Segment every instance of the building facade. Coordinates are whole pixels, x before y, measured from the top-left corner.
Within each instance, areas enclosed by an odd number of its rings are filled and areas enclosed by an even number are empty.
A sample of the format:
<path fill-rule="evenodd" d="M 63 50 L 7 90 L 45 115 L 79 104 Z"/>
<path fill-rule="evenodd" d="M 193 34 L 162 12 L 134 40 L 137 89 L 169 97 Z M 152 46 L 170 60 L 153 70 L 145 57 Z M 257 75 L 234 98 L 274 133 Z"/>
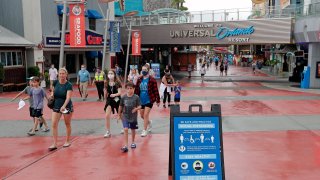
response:
<path fill-rule="evenodd" d="M 28 49 L 26 54 L 27 66 L 38 66 L 41 72 L 43 72 L 53 63 L 57 68 L 59 63 L 60 44 L 63 9 L 63 5 L 55 3 L 53 0 L 3 0 L 1 3 L 0 20 L 0 24 L 35 44 L 33 48 Z M 114 3 L 100 4 L 101 11 L 99 7 L 98 1 L 85 1 L 86 41 L 86 48 L 71 48 L 69 45 L 70 36 L 69 35 L 69 19 L 67 15 L 66 35 L 65 48 L 63 64 L 68 70 L 71 78 L 75 77 L 75 73 L 80 69 L 81 64 L 86 64 L 90 72 L 92 72 L 94 68 L 102 65 L 102 55 L 105 27 L 106 21 L 104 21 L 105 14 L 109 7 L 109 19 L 110 21 L 114 20 Z M 111 64 L 110 58 L 115 54 L 106 53 L 106 57 L 105 67 L 110 68 Z"/>

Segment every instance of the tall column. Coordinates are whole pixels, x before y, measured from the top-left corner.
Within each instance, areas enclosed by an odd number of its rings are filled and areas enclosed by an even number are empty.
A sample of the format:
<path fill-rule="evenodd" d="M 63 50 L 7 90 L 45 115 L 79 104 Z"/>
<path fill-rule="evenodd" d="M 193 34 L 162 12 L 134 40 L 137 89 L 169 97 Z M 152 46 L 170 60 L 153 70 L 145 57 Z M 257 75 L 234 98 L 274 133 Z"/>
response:
<path fill-rule="evenodd" d="M 320 62 L 320 50 L 319 52 L 320 47 L 320 43 L 311 43 L 309 44 L 308 61 L 308 67 L 309 65 L 311 70 L 310 75 L 310 88 L 320 88 L 320 79 L 318 78 L 316 78 L 316 62 Z"/>
<path fill-rule="evenodd" d="M 24 24 L 23 22 L 24 30 L 24 37 L 28 40 L 32 42 L 36 45 L 42 43 L 42 39 L 41 12 L 41 7 L 40 0 L 35 0 L 31 1 L 27 0 L 22 0 L 23 12 L 23 18 Z M 27 57 L 28 65 L 34 66 L 36 65 L 36 61 L 41 62 L 43 62 L 44 58 L 43 57 L 43 50 L 38 48 L 39 47 L 33 47 L 32 50 L 28 50 L 27 53 Z"/>

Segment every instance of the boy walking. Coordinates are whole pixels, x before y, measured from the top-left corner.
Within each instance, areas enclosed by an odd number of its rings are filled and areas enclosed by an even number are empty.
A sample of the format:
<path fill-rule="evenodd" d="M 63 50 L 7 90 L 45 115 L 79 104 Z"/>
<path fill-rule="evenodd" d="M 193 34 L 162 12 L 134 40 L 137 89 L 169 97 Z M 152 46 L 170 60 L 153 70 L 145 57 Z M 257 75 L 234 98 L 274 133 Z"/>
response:
<path fill-rule="evenodd" d="M 129 82 L 130 83 L 127 83 L 125 87 L 127 91 L 127 93 L 122 97 L 120 101 L 119 112 L 119 119 L 122 120 L 124 131 L 124 136 L 125 144 L 121 149 L 122 152 L 128 152 L 128 129 L 131 129 L 132 139 L 131 149 L 132 148 L 136 148 L 135 140 L 136 130 L 137 128 L 138 130 L 138 124 L 137 120 L 138 110 L 142 109 L 141 108 L 140 97 L 134 94 L 135 87 L 133 83 Z"/>
<path fill-rule="evenodd" d="M 34 124 L 34 126 L 30 132 L 28 132 L 28 135 L 31 136 L 35 135 L 35 132 L 39 122 L 42 118 L 43 112 L 43 102 L 44 98 L 48 99 L 46 92 L 40 87 L 40 81 L 39 77 L 35 77 L 32 79 L 33 83 L 33 88 L 31 88 L 30 95 L 33 99 L 33 103 L 32 105 L 33 111 L 32 115 L 35 119 Z M 49 128 L 45 120 L 43 118 L 43 123 L 45 127 L 42 131 L 44 132 L 48 132 L 49 130 Z"/>

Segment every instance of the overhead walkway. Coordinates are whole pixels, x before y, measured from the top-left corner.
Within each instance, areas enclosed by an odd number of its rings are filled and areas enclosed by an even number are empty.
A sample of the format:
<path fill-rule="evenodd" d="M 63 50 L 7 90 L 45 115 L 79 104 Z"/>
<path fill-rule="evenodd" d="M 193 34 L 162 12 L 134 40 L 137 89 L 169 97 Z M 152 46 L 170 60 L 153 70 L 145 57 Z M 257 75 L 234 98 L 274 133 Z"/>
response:
<path fill-rule="evenodd" d="M 283 9 L 279 6 L 272 7 L 258 8 L 248 8 L 228 9 L 205 11 L 186 12 L 167 8 L 153 11 L 148 14 L 126 17 L 124 16 L 116 18 L 123 23 L 121 25 L 128 25 L 127 22 L 131 22 L 133 27 L 134 26 L 157 25 L 164 24 L 196 23 L 214 22 L 237 21 L 257 19 L 291 18 L 296 18 L 308 16 L 313 16 L 320 15 L 320 2 L 316 3 L 300 6 L 291 5 Z"/>

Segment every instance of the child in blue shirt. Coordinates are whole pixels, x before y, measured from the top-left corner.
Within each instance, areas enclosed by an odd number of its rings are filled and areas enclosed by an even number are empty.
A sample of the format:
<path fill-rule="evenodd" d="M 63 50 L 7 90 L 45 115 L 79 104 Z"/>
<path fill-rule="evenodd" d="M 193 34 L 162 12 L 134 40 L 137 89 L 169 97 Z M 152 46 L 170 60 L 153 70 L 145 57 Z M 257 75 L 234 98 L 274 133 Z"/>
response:
<path fill-rule="evenodd" d="M 180 85 L 180 81 L 176 81 L 176 86 L 174 88 L 175 95 L 174 100 L 175 104 L 179 104 L 180 103 L 181 93 L 181 89 L 182 89 Z"/>

